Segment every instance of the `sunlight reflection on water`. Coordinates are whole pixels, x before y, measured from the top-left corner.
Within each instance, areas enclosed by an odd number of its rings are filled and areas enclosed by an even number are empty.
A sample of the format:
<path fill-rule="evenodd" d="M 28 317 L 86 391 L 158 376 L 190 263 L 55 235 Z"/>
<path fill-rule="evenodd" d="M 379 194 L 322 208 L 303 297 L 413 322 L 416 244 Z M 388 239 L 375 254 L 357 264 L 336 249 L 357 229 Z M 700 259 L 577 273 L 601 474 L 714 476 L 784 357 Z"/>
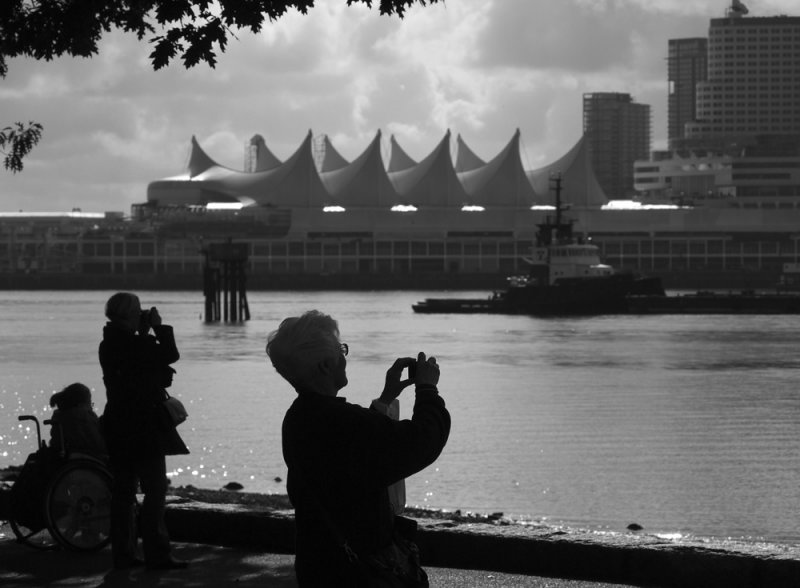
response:
<path fill-rule="evenodd" d="M 251 322 L 234 325 L 202 323 L 202 295 L 192 292 L 144 292 L 143 303 L 156 306 L 175 329 L 181 355 L 172 392 L 185 402 L 191 417 L 180 429 L 193 453 L 168 459 L 174 484 L 218 488 L 233 480 L 251 491 L 285 493 L 285 470 L 280 449 L 280 425 L 294 393 L 269 365 L 264 352 L 266 335 L 286 316 L 319 307 L 339 320 L 343 338 L 352 348 L 347 368 L 351 383 L 341 394 L 363 405 L 379 394 L 386 369 L 397 355 L 414 355 L 419 349 L 436 355 L 442 368 L 441 391 L 453 416 L 451 440 L 438 462 L 408 481 L 408 503 L 440 508 L 506 513 L 535 521 L 620 531 L 634 521 L 651 533 L 752 537 L 800 541 L 800 474 L 794 462 L 800 450 L 800 412 L 796 396 L 798 317 L 608 317 L 561 319 L 479 315 L 414 315 L 409 304 L 426 296 L 447 294 L 411 292 L 250 293 Z M 16 422 L 16 416 L 27 412 L 47 419 L 49 395 L 70 382 L 83 381 L 93 389 L 97 411 L 103 410 L 104 392 L 97 359 L 106 292 L 0 292 L 0 310 L 6 328 L 0 344 L 5 369 L 0 381 L 0 409 L 8 420 L 0 438 L 0 464 L 20 463 L 34 447 L 35 431 Z M 401 397 L 403 417 L 410 416 L 411 398 Z"/>

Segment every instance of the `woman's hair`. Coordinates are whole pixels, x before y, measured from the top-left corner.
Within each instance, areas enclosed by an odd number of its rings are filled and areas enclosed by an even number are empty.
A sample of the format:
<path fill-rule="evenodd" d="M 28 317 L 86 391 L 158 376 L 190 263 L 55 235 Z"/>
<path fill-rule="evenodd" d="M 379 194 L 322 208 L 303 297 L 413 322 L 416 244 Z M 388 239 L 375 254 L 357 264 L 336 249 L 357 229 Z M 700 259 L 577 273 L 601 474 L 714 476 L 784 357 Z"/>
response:
<path fill-rule="evenodd" d="M 127 320 L 136 311 L 140 310 L 140 302 L 137 295 L 127 292 L 118 292 L 110 297 L 106 303 L 105 308 L 105 316 L 110 320 Z"/>
<path fill-rule="evenodd" d="M 81 404 L 87 403 L 91 403 L 91 392 L 88 387 L 81 383 L 73 383 L 59 392 L 53 394 L 50 399 L 50 406 L 58 408 L 60 410 L 67 410 L 75 407 Z"/>
<path fill-rule="evenodd" d="M 315 373 L 319 363 L 327 359 L 338 358 L 341 352 L 340 348 L 338 322 L 330 316 L 315 310 L 310 310 L 298 317 L 290 317 L 283 320 L 278 329 L 270 333 L 267 340 L 266 352 L 277 372 L 290 383 L 296 386 L 310 375 Z"/>

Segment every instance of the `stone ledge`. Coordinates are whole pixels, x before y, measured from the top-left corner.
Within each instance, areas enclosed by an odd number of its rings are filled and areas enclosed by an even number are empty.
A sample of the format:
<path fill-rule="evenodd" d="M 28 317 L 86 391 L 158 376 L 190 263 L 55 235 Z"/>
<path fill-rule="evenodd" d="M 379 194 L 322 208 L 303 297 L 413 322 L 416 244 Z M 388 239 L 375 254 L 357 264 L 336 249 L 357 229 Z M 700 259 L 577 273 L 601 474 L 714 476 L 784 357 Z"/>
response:
<path fill-rule="evenodd" d="M 659 587 L 750 588 L 786 588 L 800 585 L 800 547 L 760 543 L 696 541 L 671 541 L 648 535 L 601 534 L 533 525 L 478 523 L 460 523 L 439 519 L 417 519 L 420 525 L 417 539 L 423 558 L 423 564 L 430 566 L 493 571 Z M 285 553 L 293 553 L 294 519 L 292 511 L 237 504 L 210 504 L 188 500 L 169 502 L 166 520 L 174 540 L 199 542 Z"/>
<path fill-rule="evenodd" d="M 492 571 L 667 588 L 786 588 L 800 586 L 800 546 L 759 542 L 670 539 L 639 533 L 600 533 L 541 525 L 514 523 L 495 516 L 475 517 L 438 512 L 438 518 L 428 518 L 425 511 L 411 509 L 420 526 L 417 538 L 425 566 Z M 195 490 L 168 497 L 167 522 L 171 536 L 175 541 L 193 542 L 278 553 L 294 553 L 294 514 L 285 497 Z M 0 491 L 0 520 L 8 517 L 8 491 Z"/>

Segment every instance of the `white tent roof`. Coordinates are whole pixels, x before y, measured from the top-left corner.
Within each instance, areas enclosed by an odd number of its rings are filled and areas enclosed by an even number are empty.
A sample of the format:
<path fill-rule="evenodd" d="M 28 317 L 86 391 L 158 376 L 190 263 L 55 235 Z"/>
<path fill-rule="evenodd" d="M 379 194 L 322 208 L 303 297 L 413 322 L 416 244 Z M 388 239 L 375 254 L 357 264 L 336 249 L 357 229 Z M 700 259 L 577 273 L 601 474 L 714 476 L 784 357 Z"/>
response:
<path fill-rule="evenodd" d="M 530 207 L 536 202 L 536 195 L 533 188 L 527 179 L 521 163 L 519 146 L 520 132 L 518 129 L 505 148 L 494 158 L 481 167 L 457 174 L 469 196 L 469 204 L 478 205 L 486 207 Z"/>
<path fill-rule="evenodd" d="M 468 171 L 479 168 L 485 165 L 487 163 L 479 158 L 467 145 L 459 134 L 457 137 L 457 153 L 455 169 L 457 173 Z"/>
<path fill-rule="evenodd" d="M 323 144 L 323 148 L 324 152 L 322 161 L 319 167 L 319 172 L 322 173 L 344 168 L 349 164 L 346 159 L 340 155 L 331 142 L 328 135 L 324 135 Z"/>
<path fill-rule="evenodd" d="M 417 162 L 410 157 L 400 146 L 392 134 L 390 141 L 391 152 L 389 165 L 387 171 L 391 173 L 411 168 L 418 164 Z"/>
<path fill-rule="evenodd" d="M 536 193 L 544 197 L 537 200 L 539 204 L 553 204 L 549 189 L 551 177 L 556 174 L 560 174 L 562 178 L 562 201 L 577 207 L 597 208 L 606 204 L 609 200 L 600 186 L 594 173 L 585 138 L 581 137 L 572 149 L 556 161 L 539 169 L 526 172 L 527 177 Z"/>
<path fill-rule="evenodd" d="M 419 207 L 429 206 L 440 207 L 459 205 L 463 202 L 466 196 L 453 168 L 449 147 L 450 134 L 448 130 L 445 135 L 433 151 L 424 159 L 413 167 L 390 173 L 389 178 L 400 196 L 401 204 L 412 204 Z"/>
<path fill-rule="evenodd" d="M 396 193 L 388 179 L 380 152 L 380 144 L 381 134 L 379 130 L 373 140 L 364 152 L 350 164 L 340 169 L 319 174 L 323 184 L 336 203 L 346 208 L 356 207 L 383 206 L 390 206 L 396 203 Z"/>
<path fill-rule="evenodd" d="M 255 134 L 250 141 L 250 146 L 256 148 L 256 163 L 254 171 L 258 172 L 270 170 L 280 166 L 281 162 L 267 147 L 263 137 L 259 134 Z"/>
<path fill-rule="evenodd" d="M 249 143 L 258 149 L 256 171 L 239 171 L 220 165 L 207 155 L 193 135 L 186 173 L 152 182 L 148 186 L 148 200 L 162 204 L 202 204 L 221 201 L 252 200 L 261 205 L 307 208 L 317 208 L 337 203 L 347 208 L 386 208 L 398 204 L 411 204 L 418 207 L 458 209 L 467 204 L 482 206 L 487 209 L 526 209 L 535 204 L 551 204 L 550 175 L 559 172 L 563 178 L 563 200 L 577 207 L 599 207 L 608 201 L 594 174 L 583 138 L 566 154 L 554 162 L 536 170 L 524 171 L 520 156 L 520 133 L 518 129 L 504 149 L 487 163 L 476 156 L 461 138 L 457 137 L 457 162 L 454 166 L 449 149 L 451 136 L 449 130 L 429 155 L 418 163 L 408 156 L 392 135 L 390 140 L 391 152 L 389 166 L 385 167 L 380 148 L 380 130 L 361 155 L 350 163 L 339 154 L 327 136 L 323 137 L 323 154 L 318 169 L 314 162 L 311 130 L 291 157 L 282 162 L 268 150 L 261 135 L 255 135 Z"/>

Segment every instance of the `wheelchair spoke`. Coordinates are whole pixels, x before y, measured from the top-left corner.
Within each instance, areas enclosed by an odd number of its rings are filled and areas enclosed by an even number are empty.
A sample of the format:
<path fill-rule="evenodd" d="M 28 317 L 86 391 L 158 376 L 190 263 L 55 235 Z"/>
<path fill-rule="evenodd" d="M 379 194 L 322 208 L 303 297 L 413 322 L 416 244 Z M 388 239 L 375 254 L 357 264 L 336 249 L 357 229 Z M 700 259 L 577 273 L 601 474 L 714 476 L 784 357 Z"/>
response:
<path fill-rule="evenodd" d="M 46 507 L 50 531 L 59 542 L 68 548 L 76 550 L 92 550 L 101 548 L 110 541 L 110 476 L 105 469 L 85 460 L 79 460 L 74 463 L 66 465 L 55 477 L 50 487 Z"/>
<path fill-rule="evenodd" d="M 29 546 L 38 549 L 48 550 L 57 548 L 58 545 L 47 528 L 42 515 L 36 515 L 32 516 L 28 510 L 29 505 L 24 503 L 24 498 L 20 499 L 12 489 L 11 496 L 11 515 L 9 519 L 10 526 L 18 542 Z M 43 507 L 37 504 L 36 507 L 41 509 Z"/>

